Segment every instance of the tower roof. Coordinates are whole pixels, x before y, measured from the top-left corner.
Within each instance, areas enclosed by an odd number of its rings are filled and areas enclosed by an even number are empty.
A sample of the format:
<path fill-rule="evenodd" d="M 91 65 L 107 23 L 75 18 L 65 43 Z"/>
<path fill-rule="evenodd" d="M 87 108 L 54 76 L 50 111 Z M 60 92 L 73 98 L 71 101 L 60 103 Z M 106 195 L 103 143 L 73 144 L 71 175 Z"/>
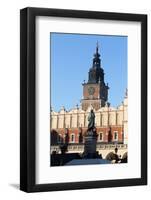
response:
<path fill-rule="evenodd" d="M 104 82 L 104 71 L 101 67 L 101 61 L 99 51 L 99 46 L 97 41 L 96 47 L 96 51 L 94 55 L 92 66 L 89 71 L 89 76 L 88 81 L 89 83 L 93 83 Z"/>

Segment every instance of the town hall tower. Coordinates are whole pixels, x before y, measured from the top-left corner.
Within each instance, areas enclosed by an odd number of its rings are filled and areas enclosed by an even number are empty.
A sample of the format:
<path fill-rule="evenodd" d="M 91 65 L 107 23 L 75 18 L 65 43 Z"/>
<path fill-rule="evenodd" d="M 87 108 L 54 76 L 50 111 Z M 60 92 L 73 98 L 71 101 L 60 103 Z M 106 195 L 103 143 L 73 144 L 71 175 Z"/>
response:
<path fill-rule="evenodd" d="M 81 85 L 83 85 L 83 99 L 81 100 L 82 110 L 86 111 L 87 110 L 89 106 L 91 106 L 96 110 L 101 109 L 99 108 L 104 107 L 107 102 L 108 98 L 108 88 L 109 90 L 108 84 L 105 84 L 104 79 L 104 71 L 102 67 L 101 66 L 101 62 L 100 55 L 98 51 L 98 44 L 97 42 L 96 51 L 94 55 L 92 66 L 89 70 L 88 75 L 88 81 L 86 84 L 85 82 Z"/>

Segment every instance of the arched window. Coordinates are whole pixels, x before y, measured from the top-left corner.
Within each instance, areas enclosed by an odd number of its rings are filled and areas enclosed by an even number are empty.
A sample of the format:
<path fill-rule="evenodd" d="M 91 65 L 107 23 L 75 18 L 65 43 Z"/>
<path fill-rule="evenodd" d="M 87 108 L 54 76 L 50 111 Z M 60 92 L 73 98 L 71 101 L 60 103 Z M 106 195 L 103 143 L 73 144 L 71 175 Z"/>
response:
<path fill-rule="evenodd" d="M 70 137 L 70 142 L 73 143 L 75 142 L 75 134 L 73 132 Z"/>
<path fill-rule="evenodd" d="M 114 131 L 114 141 L 118 141 L 118 132 L 116 131 Z"/>
<path fill-rule="evenodd" d="M 103 133 L 101 131 L 99 134 L 99 141 L 103 141 Z"/>

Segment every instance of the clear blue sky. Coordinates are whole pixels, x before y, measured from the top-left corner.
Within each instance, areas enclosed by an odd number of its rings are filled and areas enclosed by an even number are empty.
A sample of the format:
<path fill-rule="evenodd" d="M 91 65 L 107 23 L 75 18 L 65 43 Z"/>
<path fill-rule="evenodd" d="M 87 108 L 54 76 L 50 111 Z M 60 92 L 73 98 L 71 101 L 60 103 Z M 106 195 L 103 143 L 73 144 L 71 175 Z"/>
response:
<path fill-rule="evenodd" d="M 51 74 L 51 80 L 50 84 L 51 94 L 51 105 L 55 111 L 59 111 L 63 105 L 68 110 L 76 106 L 76 104 L 80 104 L 80 100 L 83 94 L 82 89 L 83 89 L 82 84 L 83 80 L 88 80 L 88 73 L 89 69 L 92 65 L 93 54 L 95 53 L 96 46 L 97 40 L 99 44 L 99 51 L 101 55 L 101 61 L 105 74 L 105 82 L 108 83 L 110 88 L 109 91 L 108 101 L 115 107 L 119 105 L 123 101 L 125 90 L 127 87 L 127 36 L 114 36 L 96 35 L 74 34 L 52 33 L 50 35 L 50 52 Z"/>

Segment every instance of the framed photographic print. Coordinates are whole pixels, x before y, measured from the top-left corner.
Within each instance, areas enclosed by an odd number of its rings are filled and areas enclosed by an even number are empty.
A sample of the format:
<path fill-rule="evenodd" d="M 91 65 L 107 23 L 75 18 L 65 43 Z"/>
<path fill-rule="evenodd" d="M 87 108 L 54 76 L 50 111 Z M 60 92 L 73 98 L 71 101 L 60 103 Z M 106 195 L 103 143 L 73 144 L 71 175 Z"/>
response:
<path fill-rule="evenodd" d="M 26 8 L 21 10 L 20 15 L 20 134 L 20 189 L 27 192 L 98 188 L 109 187 L 116 187 L 138 185 L 147 185 L 147 16 L 142 14 L 133 14 L 70 10 L 39 8 Z"/>

